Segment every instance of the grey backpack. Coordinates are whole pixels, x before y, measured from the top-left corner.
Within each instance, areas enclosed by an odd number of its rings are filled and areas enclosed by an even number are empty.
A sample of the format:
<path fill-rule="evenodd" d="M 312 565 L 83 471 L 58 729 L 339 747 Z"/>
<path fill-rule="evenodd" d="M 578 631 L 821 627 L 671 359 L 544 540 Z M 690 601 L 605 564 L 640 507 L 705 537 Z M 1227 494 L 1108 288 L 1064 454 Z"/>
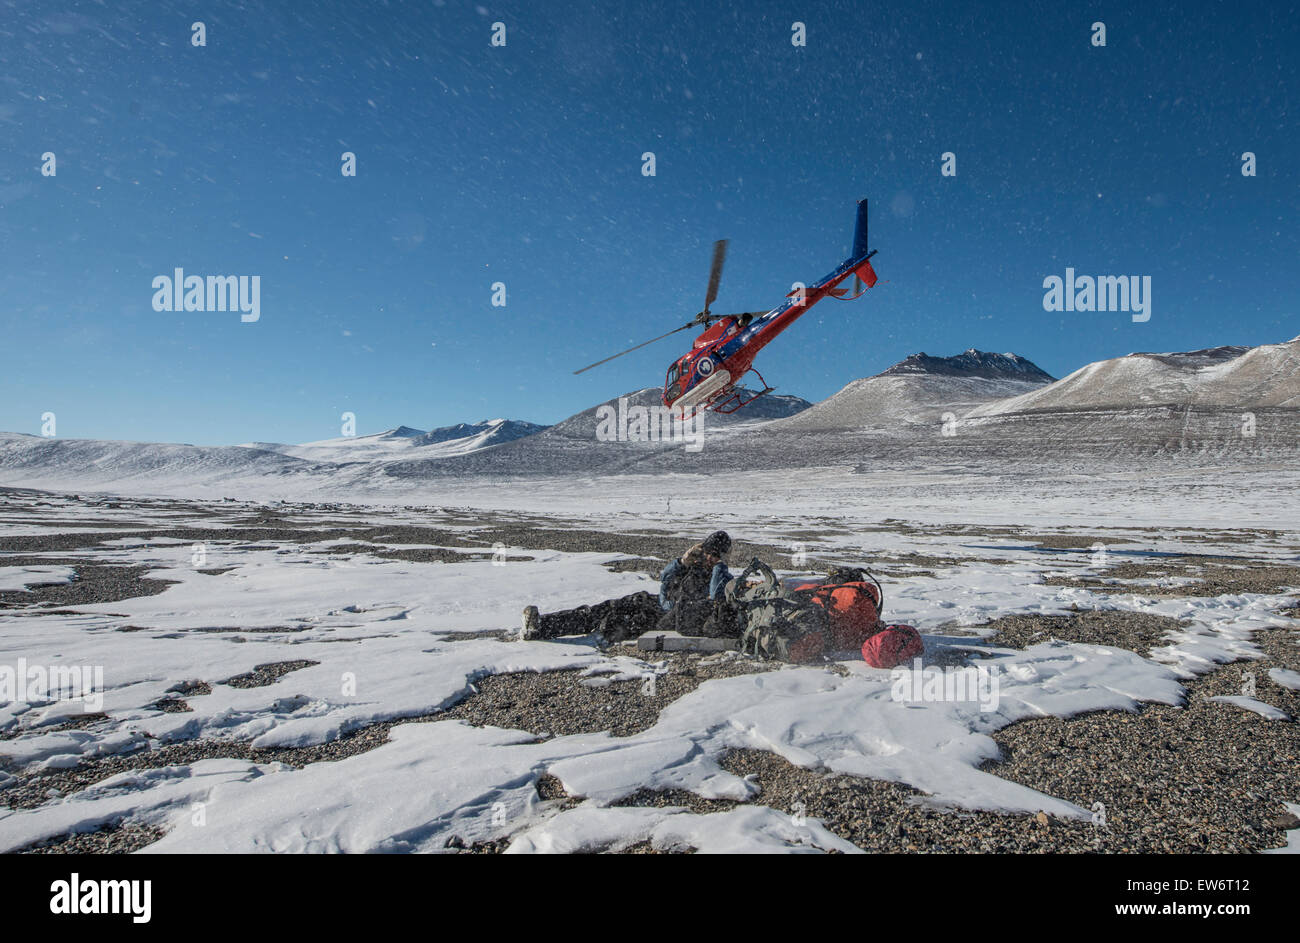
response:
<path fill-rule="evenodd" d="M 755 557 L 739 578 L 730 582 L 726 588 L 727 602 L 736 609 L 741 627 L 740 650 L 758 657 L 798 663 L 819 661 L 825 645 L 829 625 L 826 610 L 812 602 L 810 592 L 787 590 L 777 579 L 773 570 Z M 751 586 L 747 578 L 756 573 L 762 577 L 762 582 Z"/>

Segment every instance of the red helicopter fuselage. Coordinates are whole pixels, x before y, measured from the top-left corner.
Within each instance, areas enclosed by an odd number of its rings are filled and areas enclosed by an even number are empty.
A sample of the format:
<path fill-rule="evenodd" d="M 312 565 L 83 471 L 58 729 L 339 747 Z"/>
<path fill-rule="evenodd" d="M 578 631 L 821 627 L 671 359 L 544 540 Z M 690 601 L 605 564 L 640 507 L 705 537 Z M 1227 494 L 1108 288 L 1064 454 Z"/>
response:
<path fill-rule="evenodd" d="M 845 297 L 849 290 L 838 288 L 841 282 L 855 274 L 867 289 L 878 281 L 869 259 L 876 253 L 867 249 L 867 200 L 859 202 L 854 242 L 853 255 L 828 275 L 809 287 L 797 287 L 780 306 L 757 316 L 724 316 L 696 337 L 691 350 L 670 365 L 664 385 L 663 403 L 686 417 L 701 407 L 727 413 L 735 411 L 772 389 L 763 382 L 763 389 L 755 393 L 740 389 L 737 384 L 750 370 L 758 352 L 826 296 Z"/>

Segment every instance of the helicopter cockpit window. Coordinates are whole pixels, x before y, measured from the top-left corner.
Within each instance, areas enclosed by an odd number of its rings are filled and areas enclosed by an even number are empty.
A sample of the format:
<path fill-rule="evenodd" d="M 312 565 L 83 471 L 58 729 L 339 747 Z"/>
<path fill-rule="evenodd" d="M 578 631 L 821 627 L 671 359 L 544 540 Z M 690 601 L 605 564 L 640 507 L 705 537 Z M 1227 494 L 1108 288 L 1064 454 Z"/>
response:
<path fill-rule="evenodd" d="M 666 381 L 668 385 L 675 383 L 679 375 L 679 368 L 677 363 L 673 363 L 669 368 Z"/>

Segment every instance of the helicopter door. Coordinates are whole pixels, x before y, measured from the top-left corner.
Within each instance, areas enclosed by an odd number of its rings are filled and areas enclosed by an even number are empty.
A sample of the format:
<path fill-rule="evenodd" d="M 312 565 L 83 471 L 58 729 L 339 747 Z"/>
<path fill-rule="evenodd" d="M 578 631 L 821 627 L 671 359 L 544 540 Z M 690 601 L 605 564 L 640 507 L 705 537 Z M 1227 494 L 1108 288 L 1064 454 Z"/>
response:
<path fill-rule="evenodd" d="M 682 391 L 679 381 L 681 377 L 681 368 L 679 362 L 674 362 L 669 368 L 666 378 L 664 390 L 664 400 L 667 405 L 681 396 Z"/>

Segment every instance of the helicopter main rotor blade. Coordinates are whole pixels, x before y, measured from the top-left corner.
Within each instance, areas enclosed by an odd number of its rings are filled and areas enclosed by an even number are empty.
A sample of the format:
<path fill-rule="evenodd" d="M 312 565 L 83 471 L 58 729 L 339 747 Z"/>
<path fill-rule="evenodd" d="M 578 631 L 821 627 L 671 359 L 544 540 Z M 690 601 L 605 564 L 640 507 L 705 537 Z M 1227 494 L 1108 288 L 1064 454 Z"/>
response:
<path fill-rule="evenodd" d="M 702 313 L 708 315 L 711 305 L 717 296 L 720 278 L 725 259 L 728 244 L 728 240 L 722 239 L 715 242 L 708 286 L 704 308 Z"/>
<path fill-rule="evenodd" d="M 697 326 L 694 321 L 658 337 L 634 346 L 604 359 L 596 362 L 578 370 L 574 371 L 575 375 L 579 374 L 602 364 L 665 338 L 681 331 Z"/>

